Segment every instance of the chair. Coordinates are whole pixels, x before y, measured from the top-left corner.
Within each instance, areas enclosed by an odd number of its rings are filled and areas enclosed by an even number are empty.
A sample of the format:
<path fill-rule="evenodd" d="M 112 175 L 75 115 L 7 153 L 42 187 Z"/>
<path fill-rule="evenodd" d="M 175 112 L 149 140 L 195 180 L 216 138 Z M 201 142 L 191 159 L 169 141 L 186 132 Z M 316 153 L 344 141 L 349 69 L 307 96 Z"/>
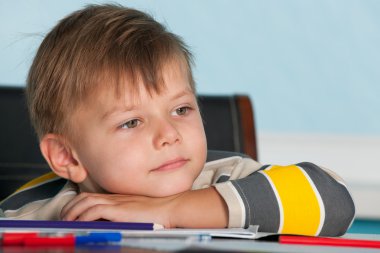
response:
<path fill-rule="evenodd" d="M 253 109 L 249 96 L 243 95 L 217 96 L 213 95 L 199 95 L 198 100 L 204 124 L 207 140 L 208 149 L 222 150 L 236 152 L 244 153 L 256 160 L 258 159 L 257 145 Z"/>
<path fill-rule="evenodd" d="M 31 126 L 24 97 L 24 88 L 20 87 L 12 87 L 0 86 L 0 116 L 1 120 L 0 131 L 0 200 L 6 197 L 23 184 L 28 181 L 45 173 L 50 171 L 47 164 L 40 153 L 39 146 L 34 131 Z M 257 161 L 257 156 L 256 137 L 251 103 L 249 97 L 244 95 L 216 96 L 200 95 L 198 97 L 205 128 L 207 138 L 208 148 L 212 149 L 246 153 Z"/>

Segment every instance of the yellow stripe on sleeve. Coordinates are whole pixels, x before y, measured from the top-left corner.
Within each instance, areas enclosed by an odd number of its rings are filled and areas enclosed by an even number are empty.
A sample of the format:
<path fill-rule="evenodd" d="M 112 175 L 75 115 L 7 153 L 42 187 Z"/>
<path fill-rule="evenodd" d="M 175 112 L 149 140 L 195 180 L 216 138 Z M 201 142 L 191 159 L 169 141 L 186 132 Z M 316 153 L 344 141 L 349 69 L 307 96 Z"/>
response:
<path fill-rule="evenodd" d="M 26 189 L 40 184 L 51 180 L 57 178 L 58 178 L 58 176 L 52 172 L 50 172 L 48 173 L 43 175 L 28 182 L 16 190 L 16 193 Z"/>
<path fill-rule="evenodd" d="M 315 192 L 311 184 L 301 168 L 300 168 L 295 165 L 291 165 L 287 166 L 272 166 L 262 172 L 266 174 L 272 182 L 280 202 L 278 207 L 283 209 L 282 212 L 283 213 L 282 228 L 279 232 L 285 234 L 287 233 L 292 234 L 315 235 L 319 232 L 321 219 L 321 211 L 317 196 L 318 192 Z"/>

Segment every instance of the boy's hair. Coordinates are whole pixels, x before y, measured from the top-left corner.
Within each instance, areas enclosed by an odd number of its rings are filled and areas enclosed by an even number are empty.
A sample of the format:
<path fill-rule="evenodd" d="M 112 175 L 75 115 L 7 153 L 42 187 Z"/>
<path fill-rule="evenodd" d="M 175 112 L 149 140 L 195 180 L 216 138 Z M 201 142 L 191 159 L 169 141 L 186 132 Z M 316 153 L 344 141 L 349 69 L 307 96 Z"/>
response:
<path fill-rule="evenodd" d="M 168 32 L 166 28 L 147 14 L 137 10 L 116 5 L 89 5 L 83 9 L 75 12 L 60 21 L 45 37 L 39 48 L 29 72 L 26 89 L 28 105 L 32 123 L 40 139 L 47 133 L 63 134 L 69 137 L 75 135 L 72 129 L 70 119 L 76 108 L 91 97 L 100 87 L 115 90 L 115 95 L 120 98 L 127 80 L 133 91 L 138 91 L 137 83 L 141 80 L 148 92 L 159 92 L 163 86 L 162 73 L 163 66 L 173 61 L 186 67 L 189 81 L 191 88 L 195 92 L 194 82 L 191 69 L 192 61 L 191 53 L 180 37 Z"/>

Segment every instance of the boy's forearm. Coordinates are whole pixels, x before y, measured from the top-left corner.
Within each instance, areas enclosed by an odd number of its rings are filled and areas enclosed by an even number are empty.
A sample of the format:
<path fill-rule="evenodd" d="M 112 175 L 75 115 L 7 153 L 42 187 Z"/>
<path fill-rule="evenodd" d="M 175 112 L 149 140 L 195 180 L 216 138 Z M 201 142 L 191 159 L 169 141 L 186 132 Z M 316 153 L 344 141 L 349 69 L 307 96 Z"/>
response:
<path fill-rule="evenodd" d="M 182 194 L 176 200 L 171 217 L 171 225 L 174 227 L 199 228 L 223 228 L 227 227 L 228 221 L 228 208 L 225 202 L 213 186 L 208 188 L 197 190 L 189 191 Z"/>

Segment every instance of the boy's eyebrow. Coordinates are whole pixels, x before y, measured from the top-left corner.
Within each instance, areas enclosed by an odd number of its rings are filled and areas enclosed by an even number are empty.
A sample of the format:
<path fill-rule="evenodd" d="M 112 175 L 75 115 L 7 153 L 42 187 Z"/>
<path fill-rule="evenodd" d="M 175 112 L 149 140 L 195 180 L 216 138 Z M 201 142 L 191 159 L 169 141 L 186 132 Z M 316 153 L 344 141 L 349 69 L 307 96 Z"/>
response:
<path fill-rule="evenodd" d="M 106 111 L 101 117 L 102 121 L 103 120 L 107 119 L 111 115 L 119 111 L 125 112 L 134 110 L 136 107 L 136 105 L 128 105 L 124 106 L 116 106 L 111 109 Z M 184 96 L 190 95 L 194 94 L 192 93 L 194 92 L 189 89 L 184 89 L 186 90 L 181 91 L 170 98 L 170 100 L 175 100 Z"/>
<path fill-rule="evenodd" d="M 193 93 L 190 89 L 186 89 L 174 95 L 171 99 L 172 100 L 174 100 L 187 95 L 192 95 Z"/>
<path fill-rule="evenodd" d="M 117 112 L 125 112 L 134 110 L 137 107 L 133 105 L 129 105 L 131 106 L 116 106 L 111 109 L 106 111 L 101 117 L 102 120 L 104 120 L 111 116 L 113 114 Z"/>

